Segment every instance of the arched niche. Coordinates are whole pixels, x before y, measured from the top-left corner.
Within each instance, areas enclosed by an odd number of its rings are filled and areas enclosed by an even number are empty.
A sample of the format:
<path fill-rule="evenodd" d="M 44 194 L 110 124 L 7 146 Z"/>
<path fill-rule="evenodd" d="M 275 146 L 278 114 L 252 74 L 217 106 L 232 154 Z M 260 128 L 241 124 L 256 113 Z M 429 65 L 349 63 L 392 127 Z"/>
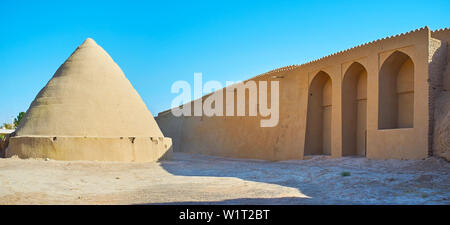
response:
<path fill-rule="evenodd" d="M 343 155 L 357 155 L 364 156 L 366 155 L 367 131 L 367 71 L 360 63 L 354 62 L 347 70 L 344 75 L 342 86 L 342 133 Z"/>
<path fill-rule="evenodd" d="M 378 125 L 379 129 L 413 128 L 414 123 L 413 119 L 414 115 L 414 64 L 411 58 L 403 52 L 395 51 L 386 59 L 381 68 L 379 74 L 379 112 Z"/>
<path fill-rule="evenodd" d="M 325 72 L 321 71 L 315 75 L 310 85 L 309 90 L 308 102 L 307 123 L 306 141 L 304 154 L 307 155 L 323 155 L 321 154 L 330 155 L 331 153 L 331 131 L 332 109 L 332 82 L 330 76 Z"/>

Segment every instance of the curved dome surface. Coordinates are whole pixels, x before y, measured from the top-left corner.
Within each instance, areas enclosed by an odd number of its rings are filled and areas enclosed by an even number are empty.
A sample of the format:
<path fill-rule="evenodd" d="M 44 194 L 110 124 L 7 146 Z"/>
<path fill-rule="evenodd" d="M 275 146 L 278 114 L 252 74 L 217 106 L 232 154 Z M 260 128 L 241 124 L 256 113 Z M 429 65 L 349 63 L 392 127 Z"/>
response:
<path fill-rule="evenodd" d="M 48 83 L 39 93 L 30 106 L 16 132 L 16 136 L 66 136 L 89 137 L 163 137 L 162 133 L 149 110 L 120 68 L 102 47 L 96 44 L 94 40 L 87 38 L 60 67 Z"/>

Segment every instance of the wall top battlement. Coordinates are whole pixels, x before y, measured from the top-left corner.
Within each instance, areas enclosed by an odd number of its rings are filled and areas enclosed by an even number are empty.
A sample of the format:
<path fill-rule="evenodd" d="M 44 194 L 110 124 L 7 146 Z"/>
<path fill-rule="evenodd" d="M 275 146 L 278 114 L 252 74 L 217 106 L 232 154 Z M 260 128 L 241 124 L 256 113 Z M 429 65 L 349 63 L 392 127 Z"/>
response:
<path fill-rule="evenodd" d="M 431 31 L 432 35 L 433 34 L 444 32 L 450 32 L 450 28 L 446 27 L 448 28 L 435 29 L 437 30 Z"/>
<path fill-rule="evenodd" d="M 311 61 L 301 64 L 295 65 L 290 65 L 274 69 L 269 71 L 249 78 L 243 81 L 244 82 L 251 80 L 260 78 L 264 79 L 273 74 L 292 71 L 298 69 L 302 69 L 308 66 L 311 66 L 325 61 L 326 60 L 333 60 L 346 54 L 348 55 L 353 53 L 364 48 L 370 48 L 374 47 L 379 46 L 387 41 L 395 41 L 410 37 L 414 35 L 418 34 L 422 32 L 427 32 L 431 37 L 442 40 L 446 40 L 450 39 L 450 28 L 445 28 L 434 31 L 430 30 L 428 26 L 425 26 L 420 28 L 406 32 L 382 38 L 369 42 L 358 45 L 344 50 L 333 53 Z M 168 114 L 172 110 L 170 109 L 163 111 L 158 114 L 160 116 Z M 205 95 L 200 98 L 208 97 Z"/>
<path fill-rule="evenodd" d="M 431 36 L 434 38 L 445 41 L 450 41 L 450 28 L 444 28 L 442 29 L 431 31 Z"/>
<path fill-rule="evenodd" d="M 344 53 L 348 53 L 354 50 L 365 47 L 369 47 L 373 45 L 378 44 L 384 41 L 393 39 L 400 38 L 407 36 L 426 30 L 430 32 L 433 37 L 440 39 L 445 38 L 450 39 L 446 36 L 450 36 L 450 28 L 444 28 L 432 31 L 427 27 L 429 26 L 424 26 L 424 27 L 413 30 L 395 35 L 390 36 L 382 38 L 369 42 L 358 45 L 341 51 L 336 52 L 326 56 L 298 65 L 291 65 L 275 69 L 255 76 L 247 80 L 249 80 L 271 74 L 285 71 L 289 71 L 295 69 L 300 68 L 304 66 L 319 62 L 332 57 L 344 54 Z"/>

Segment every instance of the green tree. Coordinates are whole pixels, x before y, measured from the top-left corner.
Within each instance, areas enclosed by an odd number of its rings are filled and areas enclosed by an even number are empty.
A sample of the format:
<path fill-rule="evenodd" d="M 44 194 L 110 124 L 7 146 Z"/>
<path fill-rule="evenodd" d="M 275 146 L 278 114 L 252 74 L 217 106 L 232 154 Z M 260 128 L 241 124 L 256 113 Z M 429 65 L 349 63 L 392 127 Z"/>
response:
<path fill-rule="evenodd" d="M 3 125 L 4 130 L 5 129 L 13 129 L 13 126 L 11 124 L 5 123 Z"/>
<path fill-rule="evenodd" d="M 1 126 L 0 127 L 0 128 L 7 129 L 12 129 L 12 125 L 10 124 L 5 123 Z M 0 142 L 4 137 L 4 135 L 0 134 Z"/>
<path fill-rule="evenodd" d="M 25 112 L 20 112 L 18 116 L 14 119 L 14 128 L 17 128 L 19 126 L 20 122 L 24 116 L 25 114 Z"/>

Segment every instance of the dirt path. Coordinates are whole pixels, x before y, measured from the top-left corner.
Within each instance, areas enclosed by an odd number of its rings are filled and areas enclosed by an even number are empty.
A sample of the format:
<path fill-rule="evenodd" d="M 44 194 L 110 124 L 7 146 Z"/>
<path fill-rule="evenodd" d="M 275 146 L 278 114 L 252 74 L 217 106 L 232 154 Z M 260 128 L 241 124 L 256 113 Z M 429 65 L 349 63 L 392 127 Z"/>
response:
<path fill-rule="evenodd" d="M 347 157 L 336 159 L 328 159 L 324 157 L 315 157 L 309 160 L 299 161 L 273 162 L 250 160 L 239 160 L 199 155 L 176 153 L 174 160 L 160 163 L 132 163 L 47 161 L 34 159 L 25 160 L 15 159 L 0 159 L 0 204 L 162 204 L 175 204 L 179 203 L 192 204 L 364 204 L 450 204 L 450 163 L 436 158 L 414 161 L 386 160 L 374 160 Z"/>

